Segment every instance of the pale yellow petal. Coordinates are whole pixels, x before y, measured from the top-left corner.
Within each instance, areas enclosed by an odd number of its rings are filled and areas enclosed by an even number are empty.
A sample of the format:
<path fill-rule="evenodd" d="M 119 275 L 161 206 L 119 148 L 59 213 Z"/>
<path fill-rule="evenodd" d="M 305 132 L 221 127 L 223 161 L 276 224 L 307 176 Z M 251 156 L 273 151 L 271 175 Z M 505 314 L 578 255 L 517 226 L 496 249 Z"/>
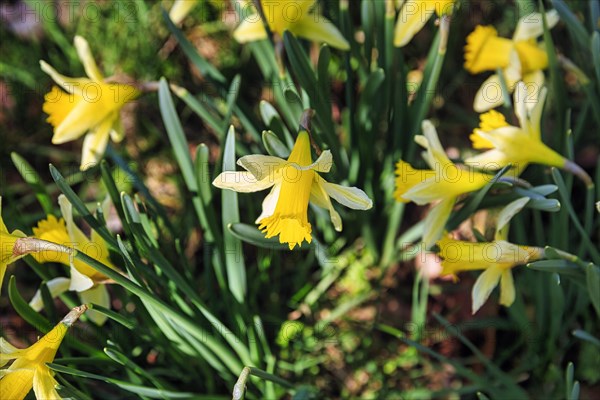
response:
<path fill-rule="evenodd" d="M 500 267 L 492 266 L 487 269 L 479 276 L 474 285 L 472 291 L 472 313 L 475 314 L 487 300 L 495 287 L 497 286 L 503 271 Z"/>
<path fill-rule="evenodd" d="M 287 161 L 278 157 L 266 155 L 246 155 L 237 160 L 237 164 L 253 174 L 257 180 L 262 180 L 269 176 L 274 176 L 277 170 L 283 167 L 287 164 Z"/>
<path fill-rule="evenodd" d="M 333 47 L 343 50 L 350 50 L 350 45 L 335 25 L 324 17 L 315 15 L 309 16 L 308 15 L 295 23 L 293 23 L 289 26 L 289 30 L 297 36 L 320 43 L 324 42 Z"/>
<path fill-rule="evenodd" d="M 50 76 L 54 81 L 54 82 L 60 86 L 66 91 L 71 94 L 76 94 L 81 96 L 85 87 L 94 82 L 87 78 L 78 78 L 68 77 L 61 74 L 57 72 L 54 68 L 44 61 L 40 59 L 40 65 L 42 70 Z"/>
<path fill-rule="evenodd" d="M 349 187 L 336 184 L 325 181 L 323 178 L 318 177 L 318 181 L 323 187 L 328 196 L 334 199 L 339 203 L 349 208 L 357 210 L 367 210 L 373 207 L 373 202 L 364 191 L 356 187 Z"/>
<path fill-rule="evenodd" d="M 543 26 L 542 13 L 534 12 L 519 19 L 513 37 L 513 41 L 521 41 L 535 39 L 543 35 Z M 557 10 L 551 10 L 546 13 L 546 21 L 549 29 L 553 28 L 559 21 L 559 16 Z"/>
<path fill-rule="evenodd" d="M 108 291 L 106 285 L 100 284 L 95 287 L 81 292 L 79 294 L 80 299 L 83 304 L 88 304 L 90 303 L 102 306 L 103 307 L 109 309 L 111 308 L 110 300 L 110 296 Z M 104 314 L 98 312 L 93 310 L 87 310 L 86 314 L 89 319 L 97 325 L 101 326 L 106 322 L 107 318 Z"/>
<path fill-rule="evenodd" d="M 511 269 L 506 269 L 502 271 L 500 283 L 500 298 L 499 303 L 507 307 L 511 306 L 515 299 L 516 295 L 515 290 L 515 286 L 512 271 Z"/>
<path fill-rule="evenodd" d="M 267 33 L 263 24 L 263 21 L 256 15 L 254 15 L 245 20 L 234 30 L 233 35 L 234 39 L 239 43 L 246 43 L 259 40 L 267 39 Z"/>
<path fill-rule="evenodd" d="M 431 208 L 424 221 L 424 225 L 423 240 L 425 248 L 427 249 L 431 248 L 442 235 L 446 224 L 455 203 L 455 198 L 449 198 L 443 200 L 438 204 Z"/>
<path fill-rule="evenodd" d="M 74 44 L 78 54 L 79 58 L 83 65 L 87 76 L 91 79 L 99 82 L 103 80 L 104 78 L 97 65 L 94 59 L 89 46 L 87 40 L 82 37 L 77 35 L 74 39 Z"/>
<path fill-rule="evenodd" d="M 89 132 L 87 134 L 84 139 L 82 149 L 82 157 L 80 166 L 80 170 L 84 171 L 98 164 L 98 163 L 102 158 L 106 149 L 110 137 L 110 133 L 114 121 L 110 118 L 105 118 L 100 124 Z"/>
<path fill-rule="evenodd" d="M 221 189 L 227 189 L 242 193 L 247 193 L 265 190 L 275 184 L 276 180 L 267 174 L 262 180 L 258 180 L 251 172 L 245 171 L 225 171 L 216 177 L 212 183 L 215 186 Z"/>
<path fill-rule="evenodd" d="M 398 47 L 402 47 L 409 43 L 412 38 L 424 27 L 435 12 L 435 7 L 427 6 L 425 2 L 413 0 L 407 0 L 403 5 L 396 23 L 394 35 L 394 46 Z"/>
<path fill-rule="evenodd" d="M 342 222 L 341 218 L 339 214 L 334 208 L 329 196 L 324 186 L 326 182 L 323 178 L 318 177 L 313 185 L 312 184 L 310 202 L 320 207 L 328 210 L 330 214 L 331 221 L 334 226 L 335 230 L 339 232 L 342 231 Z"/>
<path fill-rule="evenodd" d="M 49 280 L 46 285 L 50 293 L 52 300 L 68 290 L 70 286 L 70 279 L 63 277 L 60 277 Z M 39 312 L 43 309 L 44 305 L 40 289 L 38 289 L 29 304 L 35 311 Z"/>
<path fill-rule="evenodd" d="M 506 240 L 508 235 L 508 225 L 511 219 L 522 210 L 525 205 L 529 202 L 530 198 L 528 197 L 523 197 L 513 201 L 507 205 L 502 209 L 498 215 L 496 226 L 495 240 Z"/>
<path fill-rule="evenodd" d="M 191 11 L 195 7 L 199 0 L 175 0 L 169 12 L 169 16 L 174 24 L 178 24 L 185 19 L 185 18 Z"/>
<path fill-rule="evenodd" d="M 538 94 L 532 99 L 532 103 L 528 103 L 528 107 L 530 108 L 529 121 L 529 135 L 536 140 L 541 141 L 541 120 L 547 93 L 547 89 L 543 87 L 544 81 L 544 75 L 542 71 L 536 71 L 536 72 L 529 74 L 524 77 L 524 81 L 534 94 Z"/>
<path fill-rule="evenodd" d="M 280 193 L 281 188 L 281 184 L 275 184 L 269 193 L 265 198 L 262 203 L 262 211 L 258 218 L 254 222 L 258 224 L 262 219 L 272 216 L 275 210 Z"/>
<path fill-rule="evenodd" d="M 88 290 L 94 286 L 94 282 L 91 278 L 86 275 L 82 273 L 73 265 L 70 268 L 70 277 L 71 275 L 69 290 L 74 291 L 80 292 Z"/>
<path fill-rule="evenodd" d="M 475 112 L 482 113 L 488 111 L 501 105 L 504 103 L 504 99 L 502 91 L 502 86 L 498 75 L 494 74 L 484 81 L 484 82 L 478 90 L 475 96 L 473 107 Z"/>
<path fill-rule="evenodd" d="M 421 140 L 422 136 L 416 136 L 415 139 L 420 145 L 426 148 L 427 152 L 426 160 L 431 168 L 434 170 L 444 167 L 449 164 L 452 164 L 439 140 L 438 134 L 434 125 L 428 120 L 424 120 L 422 123 L 422 129 L 423 135 L 426 141 Z"/>
<path fill-rule="evenodd" d="M 125 133 L 121 118 L 119 112 L 117 112 L 117 116 L 114 119 L 111 131 L 110 132 L 110 136 L 112 141 L 116 143 L 117 143 L 121 142 L 124 138 L 125 137 Z"/>

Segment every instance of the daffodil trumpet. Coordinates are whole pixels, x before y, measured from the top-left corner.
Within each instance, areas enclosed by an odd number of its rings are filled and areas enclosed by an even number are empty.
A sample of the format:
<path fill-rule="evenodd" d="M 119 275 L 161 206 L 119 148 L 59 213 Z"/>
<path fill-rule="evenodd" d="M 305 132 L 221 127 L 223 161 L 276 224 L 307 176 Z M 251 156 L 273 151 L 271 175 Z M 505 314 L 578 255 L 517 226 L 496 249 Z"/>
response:
<path fill-rule="evenodd" d="M 321 153 L 316 161 L 312 162 L 310 132 L 310 118 L 312 111 L 307 110 L 303 115 L 295 144 L 287 160 L 275 156 L 251 155 L 241 157 L 237 163 L 246 171 L 223 171 L 212 183 L 217 187 L 245 193 L 259 191 L 271 188 L 270 192 L 265 198 L 262 204 L 262 214 L 255 220 L 266 238 L 279 237 L 280 243 L 288 243 L 290 250 L 306 241 L 310 243 L 312 239 L 312 226 L 308 220 L 308 207 L 309 203 L 328 210 L 336 232 L 342 230 L 342 219 L 333 206 L 331 198 L 351 209 L 366 210 L 372 207 L 372 201 L 362 190 L 355 187 L 347 187 L 325 181 L 318 173 L 328 173 L 333 163 L 331 152 L 327 149 Z"/>
<path fill-rule="evenodd" d="M 0 399 L 13 400 L 23 400 L 32 389 L 37 400 L 60 400 L 61 398 L 56 389 L 58 384 L 54 377 L 54 373 L 46 364 L 52 362 L 68 330 L 81 316 L 88 308 L 85 304 L 72 309 L 57 325 L 37 342 L 26 349 L 19 349 L 13 346 L 3 338 L 0 338 L 0 368 L 12 361 L 11 365 L 7 368 L 0 370 Z"/>
<path fill-rule="evenodd" d="M 2 199 L 0 196 L 0 292 L 5 273 L 9 265 L 23 257 L 29 254 L 36 254 L 53 256 L 62 255 L 67 258 L 71 257 L 73 252 L 70 248 L 38 238 L 26 236 L 23 232 L 16 230 L 9 232 L 2 218 L 1 212 L 2 210 Z"/>

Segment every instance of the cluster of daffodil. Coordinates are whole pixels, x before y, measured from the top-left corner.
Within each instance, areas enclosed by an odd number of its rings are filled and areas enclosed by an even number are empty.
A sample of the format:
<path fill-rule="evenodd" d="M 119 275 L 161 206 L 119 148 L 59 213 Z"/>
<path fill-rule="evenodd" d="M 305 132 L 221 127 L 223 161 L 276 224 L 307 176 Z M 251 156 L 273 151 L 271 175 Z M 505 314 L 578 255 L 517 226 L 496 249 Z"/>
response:
<path fill-rule="evenodd" d="M 424 220 L 423 245 L 428 249 L 437 243 L 444 268 L 442 273 L 454 275 L 457 271 L 485 269 L 473 289 L 473 313 L 479 309 L 501 277 L 502 286 L 500 303 L 509 307 L 514 300 L 514 286 L 510 269 L 517 265 L 525 264 L 543 257 L 543 249 L 519 246 L 506 242 L 507 230 L 502 231 L 510 220 L 503 215 L 514 215 L 526 203 L 512 203 L 501 213 L 503 222 L 498 224 L 495 239 L 490 243 L 476 243 L 455 241 L 443 234 L 447 221 L 459 198 L 464 195 L 481 189 L 490 183 L 493 176 L 485 171 L 496 171 L 506 166 L 512 166 L 516 178 L 529 164 L 533 163 L 565 169 L 579 176 L 589 187 L 591 179 L 578 165 L 546 146 L 541 139 L 541 118 L 546 92 L 544 88 L 535 104 L 527 104 L 524 99 L 525 86 L 519 81 L 514 97 L 515 113 L 519 122 L 519 127 L 509 125 L 502 114 L 492 110 L 480 116 L 481 125 L 473 131 L 471 138 L 474 149 L 490 149 L 485 152 L 466 159 L 464 168 L 460 168 L 448 158 L 439 140 L 434 125 L 427 120 L 423 122 L 423 136 L 416 136 L 415 141 L 426 149 L 423 157 L 431 169 L 420 170 L 401 160 L 397 163 L 395 198 L 401 202 L 411 201 L 421 205 L 435 203 Z M 487 253 L 492 247 L 495 253 Z"/>
<path fill-rule="evenodd" d="M 508 239 L 510 220 L 530 202 L 528 197 L 519 198 L 500 208 L 488 210 L 495 218 L 495 234 L 487 241 L 476 242 L 456 239 L 457 235 L 447 230 L 452 212 L 461 207 L 464 199 L 491 184 L 497 171 L 510 165 L 510 177 L 500 178 L 521 184 L 520 176 L 530 163 L 559 168 L 578 175 L 589 188 L 593 182 L 581 167 L 543 143 L 542 118 L 547 91 L 544 87 L 544 70 L 549 66 L 544 44 L 538 41 L 544 32 L 544 25 L 551 29 L 558 23 L 558 13 L 551 11 L 545 14 L 533 13 L 519 20 L 512 39 L 500 37 L 493 26 L 478 26 L 465 40 L 464 67 L 469 73 L 493 72 L 477 92 L 473 106 L 481 122 L 470 134 L 473 150 L 482 151 L 456 162 L 447 155 L 432 121 L 422 120 L 421 133 L 413 138 L 424 150 L 422 156 L 428 168 L 419 170 L 403 160 L 396 161 L 394 198 L 399 202 L 431 206 L 424 220 L 422 238 L 424 249 L 436 251 L 441 260 L 442 274 L 457 278 L 458 273 L 471 270 L 482 270 L 472 289 L 472 308 L 473 314 L 483 306 L 496 286 L 500 286 L 499 304 L 510 307 L 516 296 L 512 268 L 546 257 L 544 248 L 511 243 Z M 84 305 L 75 308 L 55 327 L 29 348 L 20 350 L 0 338 L 0 368 L 10 363 L 8 368 L 0 370 L 0 399 L 24 399 L 33 387 L 37 399 L 59 399 L 53 372 L 49 367 L 69 328 L 85 311 L 89 320 L 100 327 L 107 321 L 106 315 L 88 309 L 87 303 L 110 309 L 109 277 L 73 256 L 79 252 L 114 270 L 108 245 L 95 230 L 87 236 L 75 222 L 71 203 L 63 194 L 57 199 L 61 216 L 49 215 L 30 228 L 30 235 L 18 230 L 9 232 L 2 218 L 0 201 L 0 289 L 8 265 L 29 254 L 39 263 L 58 263 L 67 267 L 69 275 L 56 277 L 45 283 L 51 297 L 56 298 L 68 291 L 75 292 Z M 309 220 L 310 204 L 327 211 L 335 231 L 342 231 L 342 219 L 331 199 L 353 210 L 369 210 L 375 204 L 363 189 L 331 183 L 320 175 L 330 173 L 334 159 L 331 151 L 318 149 L 311 137 L 310 121 L 312 111 L 308 110 L 302 116 L 295 141 L 287 159 L 261 154 L 243 155 L 236 162 L 244 171 L 223 171 L 211 182 L 215 187 L 245 193 L 269 190 L 255 223 L 266 239 L 276 238 L 291 250 L 313 241 L 313 226 Z M 105 78 L 93 58 L 88 41 L 75 35 L 74 45 L 87 77 L 75 78 L 64 76 L 43 60 L 40 67 L 57 84 L 45 95 L 43 108 L 53 129 L 52 144 L 62 144 L 84 136 L 80 170 L 96 166 L 103 157 L 110 139 L 117 143 L 125 138 L 120 114 L 124 106 L 142 95 L 143 85 L 116 82 L 114 78 Z M 272 38 L 281 48 L 285 32 L 348 52 L 352 46 L 333 23 L 318 12 L 316 0 L 272 1 L 240 1 L 244 10 L 241 21 L 231 35 L 238 43 L 245 43 Z M 455 0 L 393 1 L 397 8 L 393 46 L 404 48 L 435 14 L 447 24 L 461 3 Z M 198 3 L 194 0 L 175 0 L 169 18 L 179 25 Z M 517 126 L 509 124 L 505 115 L 494 109 L 511 97 Z M 28 303 L 38 313 L 45 307 L 41 288 Z M 408 82 L 421 83 L 421 77 L 409 77 Z M 102 204 L 106 215 L 109 199 Z"/>

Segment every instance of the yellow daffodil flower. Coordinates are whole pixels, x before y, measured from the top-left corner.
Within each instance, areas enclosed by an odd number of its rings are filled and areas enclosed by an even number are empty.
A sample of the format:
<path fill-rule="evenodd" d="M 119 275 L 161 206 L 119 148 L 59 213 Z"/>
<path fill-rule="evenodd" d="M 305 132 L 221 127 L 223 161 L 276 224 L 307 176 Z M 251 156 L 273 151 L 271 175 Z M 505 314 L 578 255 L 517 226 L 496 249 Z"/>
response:
<path fill-rule="evenodd" d="M 110 267 L 115 268 L 110 260 L 108 247 L 104 240 L 93 229 L 89 238 L 74 224 L 72 212 L 72 206 L 65 196 L 60 195 L 59 202 L 63 219 L 58 219 L 51 215 L 39 222 L 37 227 L 33 229 L 34 237 L 62 245 L 84 253 Z M 58 296 L 68 290 L 78 292 L 81 302 L 97 304 L 110 309 L 110 297 L 106 285 L 108 278 L 83 262 L 76 259 L 71 260 L 66 254 L 39 253 L 32 256 L 40 263 L 55 262 L 63 264 L 70 267 L 70 278 L 58 277 L 48 281 L 47 286 L 53 298 Z M 98 325 L 102 325 L 106 320 L 106 316 L 91 309 L 87 316 Z M 37 311 L 43 310 L 43 302 L 39 289 L 29 304 Z"/>
<path fill-rule="evenodd" d="M 396 23 L 394 37 L 394 46 L 399 47 L 404 47 L 427 23 L 434 13 L 440 17 L 444 16 L 448 16 L 452 14 L 456 1 L 454 0 L 406 0 L 403 4 Z"/>
<path fill-rule="evenodd" d="M 14 360 L 8 368 L 0 370 L 0 399 L 13 400 L 23 400 L 33 387 L 36 399 L 41 400 L 60 400 L 61 398 L 56 390 L 57 382 L 53 377 L 54 373 L 46 364 L 52 362 L 68 330 L 87 309 L 86 304 L 73 309 L 64 317 L 60 323 L 33 345 L 25 349 L 17 349 L 4 339 L 0 337 L 0 367 L 6 365 L 10 360 Z"/>
<path fill-rule="evenodd" d="M 396 165 L 396 188 L 394 195 L 397 201 L 404 202 L 412 201 L 420 205 L 431 203 L 440 200 L 440 202 L 431 209 L 424 222 L 425 230 L 423 238 L 426 248 L 430 248 L 441 235 L 448 218 L 458 197 L 464 194 L 478 190 L 487 184 L 492 179 L 490 175 L 460 168 L 450 161 L 441 145 L 435 128 L 430 121 L 424 120 L 422 126 L 424 136 L 419 135 L 415 137 L 416 142 L 427 150 L 423 155 L 431 170 L 415 170 L 411 165 L 401 160 Z"/>
<path fill-rule="evenodd" d="M 346 187 L 328 182 L 319 176 L 318 172 L 329 172 L 332 165 L 332 156 L 330 151 L 325 151 L 312 163 L 309 132 L 301 126 L 296 142 L 287 160 L 272 156 L 252 155 L 241 157 L 237 163 L 247 171 L 227 171 L 220 174 L 213 182 L 216 187 L 242 192 L 254 192 L 273 187 L 262 203 L 262 214 L 255 220 L 268 239 L 279 235 L 279 243 L 288 243 L 290 250 L 305 240 L 310 243 L 312 239 L 311 233 L 312 229 L 307 214 L 309 202 L 329 210 L 331 220 L 337 232 L 342 230 L 342 219 L 333 207 L 330 197 L 349 208 L 361 210 L 366 210 L 372 208 L 372 200 L 361 190 L 355 187 Z"/>
<path fill-rule="evenodd" d="M 313 41 L 324 42 L 335 48 L 346 50 L 350 48 L 349 44 L 333 23 L 321 15 L 317 14 L 312 11 L 317 0 L 279 0 L 275 1 L 261 0 L 260 5 L 267 24 L 272 32 L 282 37 L 286 30 L 297 36 Z M 253 5 L 248 2 L 241 12 L 243 20 L 233 33 L 234 39 L 240 43 L 245 43 L 265 39 L 267 35 L 262 19 L 256 11 L 252 12 Z"/>
<path fill-rule="evenodd" d="M 521 80 L 525 82 L 529 91 L 529 98 L 534 99 L 545 82 L 543 70 L 547 68 L 548 58 L 544 47 L 538 44 L 537 38 L 543 35 L 543 22 L 541 13 L 532 13 L 518 20 L 516 29 L 512 39 L 499 37 L 495 28 L 491 26 L 477 26 L 473 32 L 467 37 L 467 43 L 465 47 L 465 67 L 470 73 L 475 74 L 487 71 L 494 71 L 501 70 L 508 90 L 513 91 L 516 83 Z M 474 104 L 475 111 L 482 112 L 492 109 L 502 104 L 504 100 L 502 90 L 501 77 L 495 74 L 487 79 L 479 89 L 475 97 Z M 558 14 L 554 9 L 546 13 L 546 20 L 550 29 L 560 20 Z"/>
<path fill-rule="evenodd" d="M 473 147 L 477 149 L 491 149 L 485 152 L 466 159 L 465 163 L 473 167 L 484 170 L 497 170 L 509 164 L 513 165 L 517 174 L 521 173 L 530 162 L 564 169 L 580 177 L 587 185 L 591 185 L 592 181 L 586 173 L 577 165 L 551 149 L 542 142 L 541 133 L 541 118 L 547 91 L 543 87 L 536 102 L 529 102 L 527 91 L 523 82 L 519 82 L 514 94 L 515 113 L 519 121 L 520 127 L 510 126 L 501 114 L 493 110 L 480 116 L 481 123 L 471 136 Z"/>
<path fill-rule="evenodd" d="M 75 36 L 74 43 L 88 78 L 71 78 L 60 74 L 51 66 L 44 61 L 40 61 L 41 69 L 49 75 L 60 88 L 55 86 L 46 94 L 43 109 L 49 116 L 47 121 L 54 127 L 53 144 L 60 144 L 74 140 L 86 134 L 83 145 L 82 158 L 80 168 L 84 170 L 96 165 L 103 155 L 107 145 L 109 137 L 116 142 L 120 142 L 124 136 L 120 115 L 121 108 L 128 102 L 139 96 L 140 92 L 133 86 L 125 84 L 109 83 L 105 81 L 93 58 L 87 41 L 79 36 Z"/>
<path fill-rule="evenodd" d="M 178 24 L 184 20 L 185 18 L 198 3 L 198 0 L 175 0 L 169 12 L 169 16 L 173 23 Z"/>
<path fill-rule="evenodd" d="M 16 230 L 10 233 L 3 221 L 1 213 L 2 209 L 1 204 L 1 196 L 0 199 L 0 291 L 4 276 L 9 265 L 28 254 L 44 254 L 56 256 L 60 254 L 67 258 L 72 251 L 65 247 L 54 244 L 38 238 L 27 237 L 23 232 Z"/>
<path fill-rule="evenodd" d="M 442 260 L 442 275 L 451 275 L 455 277 L 458 272 L 472 270 L 485 270 L 477 279 L 472 291 L 472 312 L 476 313 L 489 297 L 494 288 L 500 283 L 500 304 L 508 307 L 515 301 L 515 289 L 512 268 L 537 260 L 544 257 L 544 252 L 543 248 L 517 245 L 506 241 L 508 230 L 508 224 L 511 218 L 522 209 L 530 198 L 521 198 L 507 205 L 499 214 L 495 237 L 493 241 L 479 243 L 455 240 L 448 236 L 444 237 L 437 242 L 439 249 L 439 255 Z"/>

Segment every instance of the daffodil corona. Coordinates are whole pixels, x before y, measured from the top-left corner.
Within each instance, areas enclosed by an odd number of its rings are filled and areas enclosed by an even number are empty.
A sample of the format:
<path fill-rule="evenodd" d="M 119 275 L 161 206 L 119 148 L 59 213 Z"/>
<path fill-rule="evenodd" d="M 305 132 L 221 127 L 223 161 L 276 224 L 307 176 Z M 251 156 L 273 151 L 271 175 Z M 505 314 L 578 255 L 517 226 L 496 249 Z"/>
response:
<path fill-rule="evenodd" d="M 275 1 L 261 0 L 260 4 L 262 13 L 270 30 L 281 38 L 286 30 L 296 35 L 312 41 L 323 42 L 342 50 L 349 50 L 349 44 L 333 23 L 321 15 L 313 11 L 317 0 L 279 0 Z M 268 38 L 261 16 L 256 10 L 249 12 L 254 8 L 249 1 L 240 13 L 244 19 L 232 35 L 240 44 Z"/>
<path fill-rule="evenodd" d="M 372 201 L 363 191 L 355 187 L 346 187 L 328 182 L 320 176 L 318 172 L 328 173 L 332 165 L 332 156 L 329 150 L 324 151 L 314 163 L 312 161 L 309 132 L 302 124 L 296 142 L 287 160 L 272 156 L 256 155 L 244 156 L 237 161 L 246 171 L 227 171 L 220 174 L 213 182 L 215 186 L 240 192 L 254 192 L 273 187 L 262 203 L 262 214 L 255 220 L 267 238 L 278 236 L 280 243 L 288 243 L 290 250 L 306 241 L 310 244 L 312 228 L 307 215 L 309 202 L 329 210 L 331 220 L 336 230 L 341 232 L 342 226 L 341 216 L 334 210 L 330 197 L 351 209 L 366 210 L 372 208 Z"/>
<path fill-rule="evenodd" d="M 427 150 L 423 155 L 431 170 L 416 170 L 409 164 L 401 160 L 396 165 L 396 189 L 394 195 L 397 201 L 404 202 L 412 201 L 420 205 L 431 203 L 440 200 L 430 211 L 424 222 L 425 229 L 423 238 L 426 248 L 430 248 L 441 235 L 448 218 L 457 199 L 460 195 L 478 190 L 490 182 L 491 176 L 487 174 L 460 168 L 450 161 L 440 143 L 434 125 L 426 119 L 422 125 L 424 136 L 416 136 L 415 140 Z"/>
<path fill-rule="evenodd" d="M 86 134 L 84 141 L 80 169 L 84 170 L 96 165 L 103 155 L 110 137 L 114 142 L 120 142 L 124 136 L 120 115 L 121 108 L 128 102 L 139 96 L 140 92 L 133 86 L 125 84 L 110 83 L 106 82 L 95 62 L 90 50 L 88 42 L 80 36 L 75 36 L 74 43 L 88 78 L 71 78 L 60 74 L 51 66 L 44 61 L 40 61 L 41 69 L 49 75 L 58 86 L 54 86 L 50 92 L 46 94 L 43 109 L 49 116 L 46 120 L 54 127 L 53 144 L 60 144 L 74 140 Z"/>
<path fill-rule="evenodd" d="M 33 345 L 25 349 L 17 349 L 4 339 L 0 337 L 0 367 L 4 367 L 9 361 L 14 360 L 8 368 L 0 370 L 0 399 L 7 400 L 23 400 L 33 387 L 36 399 L 41 400 L 60 400 L 61 398 L 56 390 L 57 382 L 53 377 L 54 373 L 46 364 L 52 362 L 68 330 L 87 309 L 86 304 L 72 309 L 60 323 Z"/>
<path fill-rule="evenodd" d="M 542 13 L 532 13 L 518 20 L 516 29 L 512 39 L 499 37 L 495 28 L 491 26 L 477 26 L 473 32 L 467 37 L 467 43 L 465 47 L 465 67 L 470 73 L 475 74 L 487 71 L 501 71 L 502 76 L 495 74 L 489 77 L 482 85 L 475 96 L 474 109 L 478 112 L 483 112 L 501 105 L 504 101 L 502 79 L 506 83 L 507 89 L 512 92 L 517 82 L 521 80 L 527 84 L 530 99 L 535 98 L 544 83 L 544 75 L 543 70 L 547 68 L 548 58 L 543 45 L 539 45 L 536 39 L 543 34 L 543 26 Z M 554 10 L 545 13 L 549 29 L 558 23 L 558 13 Z"/>
<path fill-rule="evenodd" d="M 394 38 L 394 46 L 399 47 L 404 47 L 426 24 L 435 13 L 440 17 L 451 15 L 455 6 L 456 0 L 408 0 L 403 2 L 396 24 Z"/>
<path fill-rule="evenodd" d="M 28 254 L 40 254 L 56 256 L 63 256 L 68 259 L 71 250 L 64 246 L 59 245 L 37 238 L 27 237 L 23 232 L 16 230 L 10 234 L 3 220 L 1 213 L 2 209 L 1 198 L 0 196 L 0 291 L 4 276 L 9 265 Z"/>
<path fill-rule="evenodd" d="M 108 278 L 78 259 L 72 259 L 63 253 L 51 253 L 45 252 L 32 255 L 39 263 L 54 262 L 60 263 L 70 267 L 70 278 L 58 277 L 48 281 L 47 285 L 52 297 L 56 297 L 64 292 L 69 290 L 78 292 L 80 300 L 85 303 L 93 303 L 110 309 L 110 297 L 105 284 Z M 59 219 L 51 215 L 39 222 L 37 227 L 33 228 L 34 236 L 49 242 L 56 243 L 80 251 L 110 267 L 115 268 L 110 260 L 108 246 L 96 232 L 92 231 L 90 239 L 76 226 L 73 220 L 72 206 L 63 194 L 58 198 L 63 218 Z M 39 289 L 29 304 L 38 312 L 44 307 Z M 90 309 L 88 317 L 98 325 L 102 325 L 106 320 L 106 316 Z"/>

